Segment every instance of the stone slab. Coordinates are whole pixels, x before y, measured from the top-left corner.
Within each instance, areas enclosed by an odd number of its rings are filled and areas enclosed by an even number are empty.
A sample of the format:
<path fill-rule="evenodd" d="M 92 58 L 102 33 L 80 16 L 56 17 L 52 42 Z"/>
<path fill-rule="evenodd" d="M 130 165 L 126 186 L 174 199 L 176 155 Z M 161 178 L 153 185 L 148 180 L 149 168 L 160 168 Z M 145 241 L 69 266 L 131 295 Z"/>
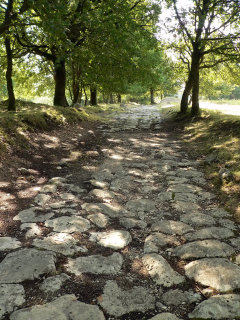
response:
<path fill-rule="evenodd" d="M 53 233 L 42 239 L 34 239 L 33 244 L 35 247 L 51 251 L 62 254 L 67 256 L 71 256 L 77 253 L 82 252 L 86 252 L 88 251 L 86 247 L 82 247 L 77 245 L 78 240 L 75 240 L 73 236 L 67 233 Z"/>
<path fill-rule="evenodd" d="M 8 254 L 0 264 L 0 283 L 19 283 L 26 280 L 32 280 L 36 279 L 40 277 L 40 275 L 47 274 L 55 273 L 56 270 L 55 265 L 56 255 L 52 252 L 45 251 L 41 251 L 34 249 L 29 249 L 25 248 Z"/>
<path fill-rule="evenodd" d="M 166 234 L 174 235 L 174 234 L 178 235 L 182 235 L 188 232 L 194 231 L 193 230 L 193 228 L 187 224 L 184 223 L 179 221 L 169 220 L 165 220 L 154 223 L 152 226 L 152 230 L 155 231 L 159 231 Z"/>
<path fill-rule="evenodd" d="M 165 312 L 160 314 L 159 314 L 149 319 L 150 320 L 182 320 L 179 318 L 175 315 L 171 313 L 166 312 L 165 314 Z"/>
<path fill-rule="evenodd" d="M 183 222 L 196 227 L 209 226 L 211 226 L 215 224 L 216 223 L 214 218 L 208 215 L 200 213 L 188 213 L 180 216 L 180 220 Z"/>
<path fill-rule="evenodd" d="M 136 212 L 141 211 L 146 212 L 153 211 L 156 209 L 155 204 L 155 202 L 149 199 L 134 199 L 136 200 L 131 200 L 126 203 L 126 209 L 130 211 Z"/>
<path fill-rule="evenodd" d="M 42 232 L 40 227 L 35 223 L 24 223 L 22 224 L 21 224 L 20 228 L 22 231 L 26 231 L 25 238 L 29 238 L 41 235 Z"/>
<path fill-rule="evenodd" d="M 121 254 L 117 253 L 113 253 L 112 255 L 107 257 L 99 255 L 96 255 L 84 257 L 79 257 L 75 259 L 69 259 L 67 264 L 66 267 L 67 271 L 76 275 L 81 275 L 82 273 L 103 274 L 118 274 L 120 271 L 122 266 L 123 260 Z"/>
<path fill-rule="evenodd" d="M 90 227 L 90 223 L 88 220 L 81 217 L 67 216 L 62 216 L 57 218 L 45 221 L 45 226 L 48 227 L 52 228 L 56 232 L 66 233 L 83 232 L 87 231 Z"/>
<path fill-rule="evenodd" d="M 169 287 L 183 283 L 185 280 L 185 278 L 172 269 L 168 262 L 160 255 L 153 253 L 151 254 L 147 254 L 143 256 L 142 260 L 144 265 L 147 269 L 154 282 L 165 287 Z"/>
<path fill-rule="evenodd" d="M 192 303 L 200 302 L 202 299 L 200 294 L 195 292 L 191 290 L 187 291 L 183 291 L 178 289 L 174 289 L 168 291 L 162 295 L 161 299 L 163 302 L 164 303 L 169 306 L 177 306 L 185 304 L 189 305 Z"/>
<path fill-rule="evenodd" d="M 119 220 L 119 221 L 121 225 L 128 229 L 137 228 L 142 229 L 146 228 L 147 224 L 147 223 L 141 220 L 136 219 L 132 218 L 128 218 L 124 217 Z"/>
<path fill-rule="evenodd" d="M 219 320 L 223 319 L 225 320 L 236 319 L 240 318 L 240 295 L 234 294 L 228 294 L 224 295 L 213 296 L 209 299 L 204 301 L 197 306 L 194 310 L 193 312 L 188 315 L 189 319 L 199 319 L 204 320 L 204 319 L 208 320 L 210 319 Z"/>
<path fill-rule="evenodd" d="M 48 293 L 54 293 L 60 289 L 64 282 L 70 279 L 71 278 L 67 275 L 63 273 L 62 274 L 46 278 L 40 286 L 40 289 L 45 292 Z"/>
<path fill-rule="evenodd" d="M 93 223 L 100 228 L 105 228 L 107 225 L 109 221 L 109 220 L 108 216 L 101 213 L 96 213 L 94 214 L 88 215 L 87 218 Z"/>
<path fill-rule="evenodd" d="M 119 317 L 125 314 L 132 312 L 145 312 L 148 310 L 155 308 L 155 298 L 146 288 L 138 286 L 133 288 L 129 290 L 123 290 L 118 286 L 116 281 L 108 280 L 104 288 L 104 294 L 99 298 L 99 303 L 104 310 L 109 314 L 113 316 Z"/>
<path fill-rule="evenodd" d="M 14 221 L 18 221 L 19 220 L 23 223 L 28 223 L 28 222 L 32 223 L 37 222 L 43 222 L 48 219 L 52 218 L 54 215 L 55 214 L 51 212 L 43 214 L 40 214 L 37 212 L 39 208 L 35 207 L 31 207 L 33 208 L 26 209 L 19 212 L 13 219 Z"/>
<path fill-rule="evenodd" d="M 22 305 L 25 301 L 25 292 L 23 286 L 18 284 L 1 284 L 0 287 L 0 319 L 7 313 L 13 312 L 16 308 Z"/>
<path fill-rule="evenodd" d="M 114 198 L 114 193 L 106 190 L 98 189 L 94 189 L 90 191 L 88 195 L 94 198 L 98 199 L 98 201 L 100 201 L 104 202 L 105 200 Z"/>
<path fill-rule="evenodd" d="M 153 233 L 146 238 L 144 244 L 144 253 L 150 253 L 154 252 L 157 253 L 161 248 L 166 246 L 168 245 L 177 246 L 175 245 L 180 245 L 180 243 L 177 239 L 177 238 L 171 235 L 167 235 L 162 233 Z"/>
<path fill-rule="evenodd" d="M 118 218 L 121 216 L 123 216 L 123 211 L 124 211 L 122 207 L 117 205 L 113 205 L 108 203 L 85 203 L 82 205 L 82 209 L 92 213 L 102 213 L 107 215 L 112 218 Z"/>
<path fill-rule="evenodd" d="M 111 248 L 116 250 L 121 249 L 128 245 L 132 240 L 132 238 L 129 232 L 128 231 L 120 230 L 110 230 L 112 231 L 102 232 L 92 233 L 89 239 L 90 241 L 97 242 L 100 246 Z"/>
<path fill-rule="evenodd" d="M 198 282 L 204 286 L 209 286 L 221 292 L 226 292 L 230 290 L 240 289 L 240 267 L 233 263 L 232 263 L 226 259 L 218 258 L 207 258 L 191 262 L 185 266 L 185 272 L 187 277 L 194 280 Z"/>
<path fill-rule="evenodd" d="M 201 240 L 210 239 L 217 239 L 221 240 L 222 239 L 226 239 L 230 238 L 234 236 L 234 233 L 229 229 L 221 227 L 207 227 L 209 228 L 205 228 L 198 230 L 197 230 L 193 233 L 185 234 L 184 237 L 187 241 Z"/>
<path fill-rule="evenodd" d="M 81 320 L 91 320 L 95 319 L 100 320 L 106 320 L 102 312 L 97 305 L 93 305 L 87 304 L 78 301 L 75 295 L 64 295 L 51 302 L 42 305 L 38 305 L 28 308 L 16 311 L 10 315 L 10 320 L 47 320 L 79 320 L 79 315 L 81 315 Z"/>
<path fill-rule="evenodd" d="M 173 254 L 178 257 L 182 259 L 204 258 L 207 257 L 228 257 L 234 254 L 235 250 L 229 245 L 223 242 L 221 242 L 217 240 L 201 240 L 197 241 L 191 242 L 178 247 L 173 250 Z"/>
<path fill-rule="evenodd" d="M 18 248 L 21 247 L 21 242 L 14 238 L 8 237 L 0 237 L 0 251 L 13 250 Z"/>

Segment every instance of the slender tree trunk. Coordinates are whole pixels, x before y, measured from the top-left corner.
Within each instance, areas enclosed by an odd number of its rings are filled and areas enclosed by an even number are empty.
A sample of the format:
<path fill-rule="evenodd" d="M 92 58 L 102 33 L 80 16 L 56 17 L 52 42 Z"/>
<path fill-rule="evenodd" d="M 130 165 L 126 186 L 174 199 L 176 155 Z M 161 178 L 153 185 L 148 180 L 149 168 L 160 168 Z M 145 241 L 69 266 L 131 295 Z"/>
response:
<path fill-rule="evenodd" d="M 154 97 L 154 89 L 152 88 L 150 89 L 151 103 L 152 105 L 155 104 Z"/>
<path fill-rule="evenodd" d="M 63 59 L 61 60 L 55 60 L 54 63 L 54 75 L 55 85 L 54 104 L 56 106 L 64 106 L 64 107 L 68 106 L 68 104 L 65 93 L 66 87 L 66 77 L 65 60 Z"/>
<path fill-rule="evenodd" d="M 122 98 L 120 93 L 119 95 L 118 93 L 117 98 L 118 103 L 121 103 L 122 102 Z"/>
<path fill-rule="evenodd" d="M 184 114 L 186 113 L 188 109 L 188 105 L 189 97 L 191 93 L 193 83 L 192 82 L 192 72 L 190 72 L 187 82 L 186 82 L 184 91 L 181 99 L 180 112 Z"/>
<path fill-rule="evenodd" d="M 88 102 L 88 98 L 87 93 L 85 87 L 83 87 L 84 95 L 85 95 L 85 99 L 84 106 L 87 106 Z"/>
<path fill-rule="evenodd" d="M 12 78 L 12 71 L 13 67 L 12 56 L 12 51 L 10 39 L 8 36 L 6 36 L 5 41 L 5 46 L 7 57 L 7 66 L 6 77 L 8 96 L 8 111 L 16 111 L 15 97 L 14 92 Z"/>
<path fill-rule="evenodd" d="M 90 89 L 90 103 L 92 106 L 96 106 L 97 104 L 97 90 L 96 86 L 91 86 Z"/>
<path fill-rule="evenodd" d="M 80 87 L 79 82 L 75 82 L 74 81 L 72 90 L 73 92 L 73 99 L 72 103 L 75 104 L 79 102 L 80 91 Z"/>
<path fill-rule="evenodd" d="M 198 114 L 200 109 L 199 106 L 199 61 L 195 68 L 193 83 L 192 94 L 192 105 L 191 112 L 192 116 L 194 116 Z"/>
<path fill-rule="evenodd" d="M 111 92 L 109 98 L 109 103 L 112 104 L 114 103 L 113 94 Z"/>

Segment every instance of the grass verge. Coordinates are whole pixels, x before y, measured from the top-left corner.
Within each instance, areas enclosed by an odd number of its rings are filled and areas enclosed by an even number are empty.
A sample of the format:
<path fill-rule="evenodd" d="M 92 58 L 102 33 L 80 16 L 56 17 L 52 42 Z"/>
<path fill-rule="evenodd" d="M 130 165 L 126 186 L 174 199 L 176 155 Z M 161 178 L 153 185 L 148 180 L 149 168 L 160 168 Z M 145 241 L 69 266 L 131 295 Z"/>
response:
<path fill-rule="evenodd" d="M 61 126 L 77 123 L 84 121 L 97 121 L 101 119 L 96 114 L 95 110 L 80 110 L 68 107 L 56 107 L 43 104 L 32 103 L 32 102 L 17 101 L 16 105 L 17 107 L 17 112 L 10 112 L 6 111 L 6 102 L 0 102 L 0 156 L 5 155 L 3 154 L 13 148 L 18 148 L 23 149 L 29 147 L 28 138 L 29 140 L 28 133 L 38 131 L 48 131 Z"/>
<path fill-rule="evenodd" d="M 200 116 L 195 118 L 191 118 L 190 115 L 180 116 L 178 113 L 179 108 L 175 107 L 173 108 L 162 109 L 162 116 L 167 121 L 174 122 L 181 131 L 181 136 L 190 154 L 194 156 L 194 158 L 203 159 L 204 171 L 212 186 L 218 194 L 221 202 L 227 210 L 233 213 L 236 219 L 240 222 L 240 116 L 226 115 L 219 112 L 204 110 L 202 111 Z M 226 168 L 231 172 L 232 178 L 228 180 L 222 180 L 218 172 L 222 168 Z M 209 162 L 204 161 L 205 158 L 212 153 L 217 153 L 217 161 Z"/>

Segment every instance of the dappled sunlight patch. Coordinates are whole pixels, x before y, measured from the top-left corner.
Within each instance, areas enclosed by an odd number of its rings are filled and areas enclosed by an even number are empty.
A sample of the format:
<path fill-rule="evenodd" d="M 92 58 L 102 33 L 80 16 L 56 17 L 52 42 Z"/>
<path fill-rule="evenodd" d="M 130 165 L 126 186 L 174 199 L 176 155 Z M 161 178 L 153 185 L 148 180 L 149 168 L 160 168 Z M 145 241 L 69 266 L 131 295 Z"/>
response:
<path fill-rule="evenodd" d="M 33 187 L 29 187 L 19 191 L 17 193 L 18 198 L 23 199 L 28 199 L 28 198 L 30 199 L 37 195 L 38 193 L 41 189 L 41 187 L 37 186 L 31 186 Z"/>

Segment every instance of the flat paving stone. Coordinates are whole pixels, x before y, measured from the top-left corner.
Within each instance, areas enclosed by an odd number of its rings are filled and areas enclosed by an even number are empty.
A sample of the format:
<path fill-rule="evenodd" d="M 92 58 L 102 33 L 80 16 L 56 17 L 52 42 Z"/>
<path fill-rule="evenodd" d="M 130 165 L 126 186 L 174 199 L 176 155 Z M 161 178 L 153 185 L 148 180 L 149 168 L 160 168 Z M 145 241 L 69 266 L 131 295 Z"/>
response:
<path fill-rule="evenodd" d="M 61 320 L 91 320 L 95 319 L 100 320 L 105 320 L 104 315 L 97 305 L 93 305 L 87 304 L 78 301 L 75 295 L 64 295 L 49 303 L 41 305 L 37 305 L 32 307 L 19 310 L 11 314 L 10 319 L 11 320 L 56 320 L 54 319 Z"/>
<path fill-rule="evenodd" d="M 67 271 L 76 275 L 81 275 L 82 273 L 103 274 L 117 274 L 120 272 L 123 262 L 123 258 L 121 254 L 117 253 L 113 253 L 112 255 L 107 257 L 99 255 L 96 255 L 84 257 L 79 257 L 75 259 L 69 259 L 67 264 L 66 267 Z"/>
<path fill-rule="evenodd" d="M 136 200 L 131 200 L 126 203 L 126 206 L 127 210 L 135 212 L 141 211 L 146 212 L 153 211 L 156 209 L 154 201 L 149 199 L 134 199 Z"/>
<path fill-rule="evenodd" d="M 233 263 L 232 263 L 226 259 L 218 258 L 206 258 L 191 262 L 185 266 L 185 273 L 188 278 L 193 279 L 198 282 L 204 286 L 208 286 L 213 288 L 221 292 L 226 292 L 231 290 L 240 289 L 240 267 Z"/>
<path fill-rule="evenodd" d="M 101 201 L 104 202 L 105 200 L 114 198 L 114 193 L 106 190 L 98 189 L 94 189 L 90 191 L 88 195 Z"/>
<path fill-rule="evenodd" d="M 202 299 L 201 295 L 199 293 L 195 293 L 195 292 L 191 290 L 189 291 L 184 291 L 177 289 L 173 289 L 175 290 L 170 290 L 163 294 L 161 298 L 162 302 L 169 306 L 179 306 L 183 304 L 188 305 L 196 302 L 200 302 Z"/>
<path fill-rule="evenodd" d="M 48 219 L 52 218 L 54 215 L 54 213 L 52 212 L 47 213 L 43 214 L 44 213 L 40 214 L 37 212 L 39 208 L 33 207 L 32 208 L 26 209 L 19 212 L 13 219 L 14 221 L 18 221 L 19 219 L 22 223 L 26 223 L 43 222 Z"/>
<path fill-rule="evenodd" d="M 154 223 L 152 226 L 152 230 L 155 231 L 159 231 L 166 234 L 174 235 L 174 234 L 178 235 L 182 235 L 188 232 L 193 231 L 193 228 L 187 224 L 184 223 L 179 221 L 169 220 L 164 220 Z"/>
<path fill-rule="evenodd" d="M 119 221 L 121 225 L 128 229 L 136 228 L 143 229 L 147 227 L 147 223 L 144 221 L 132 218 L 128 218 L 124 217 L 119 220 Z"/>
<path fill-rule="evenodd" d="M 83 232 L 87 231 L 90 227 L 90 223 L 88 220 L 81 217 L 67 216 L 63 216 L 54 219 L 48 220 L 45 222 L 45 226 L 48 227 L 52 228 L 56 232 L 66 233 Z"/>
<path fill-rule="evenodd" d="M 99 299 L 99 303 L 104 310 L 109 314 L 113 316 L 119 317 L 125 314 L 132 312 L 145 312 L 155 308 L 155 298 L 146 288 L 138 286 L 133 288 L 129 290 L 124 290 L 119 287 L 116 281 L 109 280 L 106 283 L 103 294 Z"/>
<path fill-rule="evenodd" d="M 166 246 L 169 245 L 175 246 L 180 244 L 176 237 L 169 235 L 168 235 L 161 233 L 152 233 L 154 234 L 150 234 L 145 240 L 144 245 L 144 253 L 150 253 L 154 252 L 157 253 L 161 248 Z"/>
<path fill-rule="evenodd" d="M 172 205 L 172 207 L 176 210 L 180 212 L 187 213 L 199 212 L 201 209 L 201 207 L 196 203 L 191 202 L 187 201 L 175 201 Z"/>
<path fill-rule="evenodd" d="M 81 207 L 83 208 L 81 209 L 88 211 L 86 212 L 95 213 L 102 213 L 107 215 L 112 218 L 117 218 L 121 216 L 123 216 L 123 211 L 124 211 L 122 207 L 117 205 L 113 205 L 108 203 L 84 203 Z"/>
<path fill-rule="evenodd" d="M 9 253 L 0 264 L 0 283 L 19 283 L 26 280 L 33 280 L 38 278 L 44 274 L 52 274 L 56 272 L 55 263 L 56 257 L 54 253 L 52 252 L 36 250 L 37 249 L 21 249 L 15 252 Z"/>
<path fill-rule="evenodd" d="M 154 282 L 165 287 L 169 287 L 183 283 L 185 280 L 185 278 L 172 269 L 168 262 L 160 255 L 153 253 L 151 254 L 147 254 L 143 256 L 142 260 L 144 265 L 147 269 Z"/>
<path fill-rule="evenodd" d="M 0 237 L 0 251 L 13 250 L 18 248 L 21 247 L 21 242 L 14 238 L 8 237 Z"/>
<path fill-rule="evenodd" d="M 204 258 L 205 257 L 228 257 L 234 254 L 235 250 L 229 245 L 223 242 L 221 242 L 217 240 L 201 240 L 197 241 L 191 242 L 178 247 L 173 250 L 173 254 L 178 257 L 182 259 Z"/>
<path fill-rule="evenodd" d="M 40 286 L 40 289 L 45 292 L 48 293 L 54 293 L 60 289 L 64 282 L 65 282 L 71 278 L 66 274 L 62 273 L 62 274 L 46 278 Z"/>
<path fill-rule="evenodd" d="M 101 213 L 97 213 L 89 215 L 86 217 L 93 223 L 100 228 L 105 228 L 109 222 L 109 220 L 108 216 Z"/>
<path fill-rule="evenodd" d="M 150 320 L 182 320 L 179 318 L 175 315 L 171 313 L 166 312 L 165 314 L 165 312 L 160 314 L 159 314 L 149 319 Z"/>
<path fill-rule="evenodd" d="M 86 252 L 88 251 L 86 247 L 82 247 L 77 245 L 78 241 L 74 239 L 75 238 L 71 235 L 67 233 L 53 233 L 55 234 L 51 234 L 46 237 L 42 239 L 34 239 L 33 244 L 35 247 L 51 251 L 62 254 L 67 256 L 71 256 L 77 253 L 82 252 Z"/>
<path fill-rule="evenodd" d="M 217 239 L 221 240 L 222 239 L 226 239 L 230 238 L 234 236 L 234 233 L 230 230 L 226 228 L 220 227 L 207 227 L 209 228 L 205 228 L 198 230 L 197 230 L 193 233 L 185 234 L 184 237 L 187 241 L 201 240 L 210 239 Z"/>
<path fill-rule="evenodd" d="M 181 221 L 195 227 L 207 226 L 211 226 L 215 224 L 216 224 L 215 219 L 212 217 L 208 215 L 200 213 L 187 213 L 189 214 L 184 214 L 180 216 L 180 221 Z"/>
<path fill-rule="evenodd" d="M 128 231 L 120 230 L 110 230 L 112 231 L 102 232 L 92 233 L 89 239 L 89 240 L 93 242 L 97 242 L 100 246 L 111 248 L 116 250 L 121 249 L 125 247 L 132 241 L 132 237 Z"/>
<path fill-rule="evenodd" d="M 237 248 L 238 250 L 240 247 L 240 237 L 236 238 L 230 239 L 231 245 Z"/>
<path fill-rule="evenodd" d="M 22 231 L 26 231 L 25 238 L 29 238 L 41 235 L 42 231 L 41 228 L 36 224 L 38 223 L 22 223 L 20 227 L 20 228 Z"/>
<path fill-rule="evenodd" d="M 16 308 L 21 306 L 25 301 L 25 292 L 23 286 L 18 284 L 1 284 L 0 287 L 0 320 L 7 313 L 13 312 Z"/>
<path fill-rule="evenodd" d="M 234 294 L 225 294 L 227 295 L 223 295 L 213 296 L 207 300 L 206 300 L 201 303 L 195 308 L 193 312 L 188 315 L 189 319 L 200 319 L 204 320 L 204 319 L 208 320 L 210 319 L 219 320 L 223 319 L 225 320 L 236 319 L 240 317 L 240 295 Z"/>
<path fill-rule="evenodd" d="M 47 194 L 43 194 L 45 193 L 41 194 L 41 193 L 37 195 L 34 199 L 34 203 L 35 203 L 40 206 L 42 207 L 46 205 L 47 203 L 51 198 L 51 196 Z"/>

